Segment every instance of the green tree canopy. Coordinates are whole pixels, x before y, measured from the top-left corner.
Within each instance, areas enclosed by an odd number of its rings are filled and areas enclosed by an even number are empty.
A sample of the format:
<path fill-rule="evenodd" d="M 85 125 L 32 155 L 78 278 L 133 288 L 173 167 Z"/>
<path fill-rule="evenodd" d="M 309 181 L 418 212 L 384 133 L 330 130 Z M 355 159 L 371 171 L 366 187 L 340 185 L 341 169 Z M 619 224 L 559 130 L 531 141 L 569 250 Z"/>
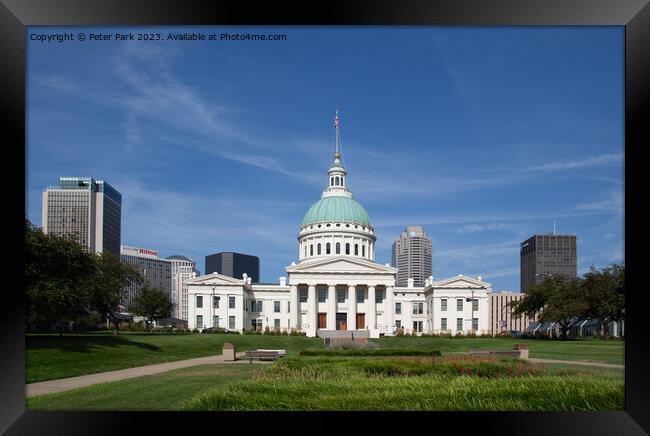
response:
<path fill-rule="evenodd" d="M 119 326 L 116 315 L 118 306 L 122 300 L 125 288 L 135 283 L 142 283 L 142 278 L 137 270 L 133 267 L 123 262 L 116 256 L 107 252 L 105 252 L 97 257 L 97 266 L 91 292 L 90 304 L 93 309 L 98 311 L 102 316 L 107 318 L 114 324 L 116 333 L 118 332 Z"/>
<path fill-rule="evenodd" d="M 90 290 L 96 266 L 94 255 L 86 252 L 81 245 L 69 238 L 45 234 L 26 219 L 25 224 L 25 282 L 27 321 L 41 325 L 50 324 L 59 321 L 70 320 L 84 315 L 87 311 L 90 298 Z"/>
<path fill-rule="evenodd" d="M 539 322 L 557 322 L 562 332 L 562 339 L 566 340 L 568 331 L 574 318 L 583 316 L 589 308 L 586 300 L 584 290 L 579 279 L 569 279 L 561 275 L 546 277 L 543 282 L 530 286 L 522 299 L 512 304 L 514 316 L 519 316 L 523 314 L 532 319 L 536 317 Z"/>
<path fill-rule="evenodd" d="M 131 305 L 129 310 L 137 315 L 146 317 L 148 321 L 158 320 L 164 318 L 171 317 L 174 309 L 174 304 L 166 293 L 162 290 L 145 285 L 140 289 L 139 293 Z"/>
<path fill-rule="evenodd" d="M 597 318 L 602 321 L 605 334 L 607 336 L 609 332 L 609 326 L 610 322 L 615 321 L 619 322 L 624 320 L 625 312 L 625 269 L 623 264 L 614 264 L 600 269 L 592 266 L 589 272 L 585 274 L 582 283 L 586 301 L 588 306 L 585 312 L 585 317 L 592 318 Z"/>

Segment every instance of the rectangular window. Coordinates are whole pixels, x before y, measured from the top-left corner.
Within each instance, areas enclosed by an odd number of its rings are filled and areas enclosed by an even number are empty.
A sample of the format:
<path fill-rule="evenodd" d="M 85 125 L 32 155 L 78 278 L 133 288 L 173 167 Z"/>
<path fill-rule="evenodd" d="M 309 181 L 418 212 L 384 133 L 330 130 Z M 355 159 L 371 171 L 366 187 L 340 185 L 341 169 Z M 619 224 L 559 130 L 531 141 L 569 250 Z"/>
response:
<path fill-rule="evenodd" d="M 203 328 L 203 316 L 201 315 L 197 315 L 196 318 L 196 328 L 200 328 L 199 329 Z"/>
<path fill-rule="evenodd" d="M 300 302 L 307 302 L 308 294 L 308 290 L 303 288 L 301 289 L 300 290 L 300 294 L 299 299 L 300 297 Z"/>
<path fill-rule="evenodd" d="M 441 299 L 441 311 L 447 311 L 447 299 Z"/>
<path fill-rule="evenodd" d="M 274 313 L 280 313 L 280 301 L 274 301 Z"/>
<path fill-rule="evenodd" d="M 346 293 L 345 289 L 338 289 L 337 299 L 338 303 L 344 303 L 345 301 Z"/>
<path fill-rule="evenodd" d="M 423 302 L 413 302 L 412 305 L 413 314 L 423 314 Z"/>
<path fill-rule="evenodd" d="M 416 332 L 422 332 L 422 328 L 423 322 L 421 321 L 413 321 L 413 331 Z"/>
<path fill-rule="evenodd" d="M 231 330 L 234 330 L 235 328 L 235 316 L 229 316 L 229 327 L 227 327 Z"/>
<path fill-rule="evenodd" d="M 395 314 L 401 314 L 401 303 L 397 302 L 399 303 L 395 303 Z"/>
<path fill-rule="evenodd" d="M 395 325 L 397 329 L 401 328 L 401 320 L 395 320 Z"/>
<path fill-rule="evenodd" d="M 473 311 L 477 311 L 479 310 L 478 299 L 473 299 L 472 304 L 472 309 Z"/>
<path fill-rule="evenodd" d="M 384 291 L 382 290 L 376 290 L 375 293 L 375 302 L 378 303 L 382 303 L 384 298 Z"/>
<path fill-rule="evenodd" d="M 275 329 L 279 329 L 280 327 L 280 319 L 274 319 L 274 327 Z"/>
<path fill-rule="evenodd" d="M 213 296 L 213 308 L 219 308 L 219 303 L 220 297 L 218 296 Z"/>
<path fill-rule="evenodd" d="M 197 296 L 196 299 L 196 307 L 198 308 L 202 308 L 203 306 L 203 297 L 201 296 Z"/>
<path fill-rule="evenodd" d="M 473 318 L 472 321 L 472 330 L 477 331 L 478 329 L 478 318 Z"/>
<path fill-rule="evenodd" d="M 365 290 L 363 289 L 357 289 L 356 292 L 356 302 L 359 303 L 363 303 L 365 300 Z"/>
<path fill-rule="evenodd" d="M 231 296 L 230 298 L 229 296 L 229 307 L 230 309 L 234 309 L 235 307 L 235 297 Z"/>
<path fill-rule="evenodd" d="M 463 300 L 461 299 L 457 299 L 457 311 L 462 311 L 463 309 Z"/>
<path fill-rule="evenodd" d="M 461 331 L 463 330 L 463 319 L 461 318 L 457 318 L 457 323 L 456 330 Z"/>
<path fill-rule="evenodd" d="M 322 303 L 326 301 L 326 296 L 327 290 L 325 289 L 319 289 L 318 292 L 318 302 Z"/>
<path fill-rule="evenodd" d="M 219 327 L 219 317 L 218 315 L 214 315 L 213 318 L 213 327 Z"/>
<path fill-rule="evenodd" d="M 447 330 L 447 318 L 441 318 L 441 330 Z"/>

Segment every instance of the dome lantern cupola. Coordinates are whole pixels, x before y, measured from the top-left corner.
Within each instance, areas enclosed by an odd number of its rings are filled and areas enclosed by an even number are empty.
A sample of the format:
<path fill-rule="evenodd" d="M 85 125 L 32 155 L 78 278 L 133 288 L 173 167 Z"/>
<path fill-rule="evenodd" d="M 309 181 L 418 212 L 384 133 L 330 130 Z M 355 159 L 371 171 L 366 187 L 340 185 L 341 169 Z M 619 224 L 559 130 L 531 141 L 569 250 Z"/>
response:
<path fill-rule="evenodd" d="M 341 155 L 339 147 L 339 118 L 337 109 L 335 121 L 336 137 L 336 150 L 334 156 L 334 161 L 328 171 L 328 181 L 327 188 L 322 192 L 321 199 L 312 205 L 304 216 L 298 238 L 300 245 L 300 261 L 326 256 L 348 255 L 374 261 L 374 251 L 376 238 L 369 216 L 363 206 L 352 197 L 352 192 L 347 189 L 346 179 L 347 173 L 341 162 Z"/>

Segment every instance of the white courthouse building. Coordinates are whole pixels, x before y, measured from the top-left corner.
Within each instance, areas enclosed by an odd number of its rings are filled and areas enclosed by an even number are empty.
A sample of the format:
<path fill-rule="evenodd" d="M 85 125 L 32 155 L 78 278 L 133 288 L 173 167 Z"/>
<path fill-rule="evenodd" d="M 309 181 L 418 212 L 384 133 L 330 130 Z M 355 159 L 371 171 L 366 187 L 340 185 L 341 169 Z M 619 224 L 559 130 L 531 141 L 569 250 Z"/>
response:
<path fill-rule="evenodd" d="M 341 163 L 338 148 L 338 119 L 337 115 L 337 144 L 334 162 L 328 171 L 326 188 L 318 201 L 309 208 L 304 217 L 298 233 L 298 262 L 286 267 L 288 278 L 281 277 L 278 284 L 253 284 L 246 275 L 240 279 L 214 273 L 188 280 L 188 328 L 218 327 L 241 332 L 248 328 L 304 331 L 308 337 L 323 336 L 334 331 L 347 331 L 375 338 L 385 335 L 393 335 L 401 328 L 406 333 L 474 333 L 478 335 L 489 333 L 488 293 L 491 285 L 478 278 L 459 276 L 440 281 L 426 280 L 424 287 L 414 287 L 410 278 L 407 287 L 396 287 L 397 268 L 375 263 L 375 232 L 367 212 L 347 188 L 347 172 Z"/>

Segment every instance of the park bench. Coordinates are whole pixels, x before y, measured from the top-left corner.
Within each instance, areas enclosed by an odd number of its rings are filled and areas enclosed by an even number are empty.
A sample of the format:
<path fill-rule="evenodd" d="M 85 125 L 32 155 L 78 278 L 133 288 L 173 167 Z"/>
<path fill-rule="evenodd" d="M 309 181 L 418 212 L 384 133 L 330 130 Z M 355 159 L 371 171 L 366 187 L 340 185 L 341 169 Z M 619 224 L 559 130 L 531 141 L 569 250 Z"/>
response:
<path fill-rule="evenodd" d="M 265 360 L 276 360 L 280 357 L 282 357 L 277 350 L 273 351 L 265 351 L 256 350 L 252 351 L 246 351 L 245 358 L 249 359 L 249 363 L 252 363 L 252 359 Z"/>
<path fill-rule="evenodd" d="M 470 350 L 469 353 L 472 356 L 503 356 L 520 357 L 520 351 L 507 351 L 485 350 Z"/>

